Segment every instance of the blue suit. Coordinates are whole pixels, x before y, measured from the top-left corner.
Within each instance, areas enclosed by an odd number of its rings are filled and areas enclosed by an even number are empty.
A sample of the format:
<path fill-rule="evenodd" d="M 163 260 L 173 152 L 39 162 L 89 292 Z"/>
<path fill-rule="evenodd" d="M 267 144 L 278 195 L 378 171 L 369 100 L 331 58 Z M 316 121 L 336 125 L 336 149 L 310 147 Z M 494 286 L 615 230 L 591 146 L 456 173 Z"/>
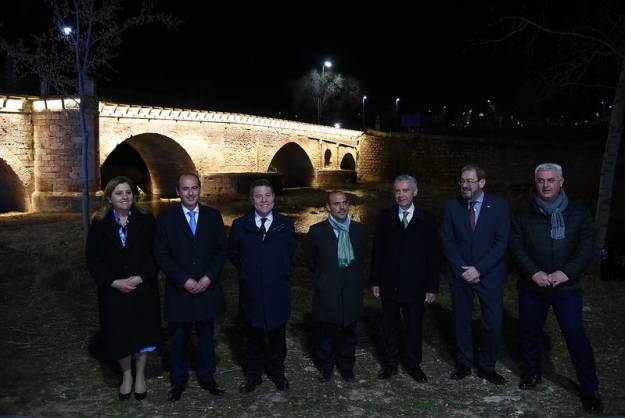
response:
<path fill-rule="evenodd" d="M 457 343 L 458 361 L 460 365 L 470 368 L 473 362 L 473 350 L 471 326 L 473 299 L 476 294 L 480 302 L 482 333 L 479 346 L 479 367 L 486 371 L 494 371 L 496 358 L 500 343 L 503 306 L 503 293 L 506 275 L 505 259 L 510 229 L 510 218 L 507 202 L 485 192 L 474 232 L 470 226 L 468 202 L 459 196 L 448 203 L 442 225 L 442 239 L 443 249 L 450 266 L 450 287 L 453 303 L 454 326 Z M 464 280 L 462 266 L 474 266 L 480 274 L 479 282 L 472 284 Z"/>

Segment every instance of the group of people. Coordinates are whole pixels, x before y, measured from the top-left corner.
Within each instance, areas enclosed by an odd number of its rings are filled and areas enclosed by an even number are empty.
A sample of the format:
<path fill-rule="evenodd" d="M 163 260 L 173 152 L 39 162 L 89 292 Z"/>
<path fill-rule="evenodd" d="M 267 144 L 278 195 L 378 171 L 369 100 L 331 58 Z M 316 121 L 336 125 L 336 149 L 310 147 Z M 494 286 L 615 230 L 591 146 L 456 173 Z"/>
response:
<path fill-rule="evenodd" d="M 395 205 L 378 213 L 374 233 L 370 282 L 373 297 L 381 299 L 384 356 L 378 378 L 390 379 L 397 374 L 401 356 L 405 372 L 419 383 L 428 382 L 422 367 L 422 326 L 425 304 L 437 301 L 441 244 L 449 265 L 449 276 L 458 362 L 449 379 L 460 380 L 472 374 L 474 359 L 472 329 L 473 300 L 477 296 L 481 310 L 481 335 L 478 343 L 477 376 L 497 386 L 507 382 L 495 369 L 500 344 L 508 246 L 519 266 L 519 336 L 524 372 L 518 387 L 531 390 L 542 383 L 541 334 L 550 306 L 554 309 L 580 383 L 582 406 L 589 411 L 602 411 L 592 348 L 583 328 L 580 276 L 591 259 L 594 231 L 589 210 L 569 199 L 562 187 L 564 180 L 561 166 L 547 162 L 535 168 L 536 197 L 511 222 L 507 202 L 484 191 L 487 173 L 476 164 L 462 167 L 459 181 L 460 195 L 448 203 L 439 233 L 435 217 L 413 203 L 419 189 L 414 176 L 398 175 L 393 184 Z M 135 205 L 136 189 L 131 179 L 116 176 L 104 189 L 104 203 L 92 222 L 87 244 L 87 264 L 98 286 L 101 325 L 109 352 L 123 370 L 118 399 L 145 398 L 147 392 L 144 373 L 147 351 L 153 351 L 161 342 L 160 311 L 157 280 L 158 267 L 166 276 L 164 318 L 168 323 L 171 351 L 171 388 L 168 399 L 173 402 L 181 398 L 189 378 L 187 348 L 193 327 L 198 341 L 197 379 L 200 386 L 215 396 L 223 392 L 215 380 L 214 320 L 224 313 L 225 306 L 220 274 L 227 257 L 239 271 L 239 314 L 245 339 L 245 383 L 238 389 L 242 395 L 255 391 L 265 373 L 279 391 L 290 389 L 285 372 L 286 347 L 286 324 L 290 316 L 291 262 L 297 246 L 293 221 L 274 210 L 275 194 L 271 182 L 261 178 L 250 185 L 251 211 L 234 222 L 227 238 L 220 212 L 199 203 L 200 181 L 195 173 L 180 174 L 175 189 L 182 203 L 160 215 L 157 222 Z M 336 366 L 343 380 L 353 382 L 358 319 L 362 308 L 367 237 L 366 226 L 350 218 L 347 193 L 337 190 L 327 194 L 327 220 L 311 226 L 305 241 L 305 254 L 315 277 L 312 313 L 319 326 L 318 355 L 321 382 L 330 382 Z M 405 329 L 404 347 L 400 350 L 402 321 Z M 134 380 L 131 365 L 135 361 Z"/>

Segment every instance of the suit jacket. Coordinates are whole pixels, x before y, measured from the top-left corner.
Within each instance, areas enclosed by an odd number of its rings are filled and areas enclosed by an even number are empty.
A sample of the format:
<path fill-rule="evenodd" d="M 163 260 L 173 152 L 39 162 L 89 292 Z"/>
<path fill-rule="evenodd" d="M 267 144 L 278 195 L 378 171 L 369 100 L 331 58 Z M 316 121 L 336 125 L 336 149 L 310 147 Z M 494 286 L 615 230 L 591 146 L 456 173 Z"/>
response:
<path fill-rule="evenodd" d="M 391 208 L 381 211 L 377 218 L 374 238 L 370 286 L 380 286 L 381 298 L 403 303 L 423 303 L 425 293 L 436 293 L 438 289 L 438 278 L 440 266 L 440 259 L 438 237 L 436 231 L 436 223 L 433 215 L 415 206 L 414 215 L 405 230 L 398 216 L 398 205 Z"/>
<path fill-rule="evenodd" d="M 160 301 L 153 250 L 155 222 L 152 216 L 132 209 L 128 224 L 126 246 L 122 245 L 112 211 L 103 220 L 93 219 L 87 239 L 86 252 L 87 266 L 98 287 L 98 297 L 100 322 L 108 352 L 116 360 L 132 354 L 149 345 L 158 345 L 161 339 Z M 127 278 L 136 275 L 141 276 L 143 281 L 136 289 L 128 293 L 123 293 L 110 286 L 114 280 Z"/>
<path fill-rule="evenodd" d="M 226 309 L 220 275 L 226 258 L 226 238 L 222 216 L 218 210 L 200 204 L 195 236 L 193 235 L 181 206 L 177 206 L 159 215 L 158 228 L 155 246 L 155 255 L 159 266 L 166 276 L 165 319 L 171 322 L 185 322 L 211 319 L 222 315 Z M 211 284 L 203 293 L 192 294 L 184 289 L 185 281 L 190 278 L 197 280 L 206 274 L 211 280 Z"/>
<path fill-rule="evenodd" d="M 343 325 L 348 325 L 357 320 L 362 307 L 363 268 L 363 260 L 365 255 L 366 233 L 366 227 L 362 224 L 352 220 L 350 224 L 349 235 L 354 254 L 354 261 L 347 267 L 341 269 L 338 265 L 338 255 L 337 251 L 338 239 L 328 220 L 310 226 L 306 242 L 306 253 L 309 264 L 314 273 L 314 293 L 312 307 L 312 314 L 316 320 Z"/>
<path fill-rule="evenodd" d="M 451 273 L 451 283 L 458 282 L 464 283 L 462 266 L 474 266 L 481 274 L 480 283 L 487 288 L 500 288 L 504 285 L 506 276 L 505 259 L 510 230 L 510 217 L 507 202 L 485 192 L 483 200 L 474 231 L 471 231 L 467 201 L 459 196 L 449 201 L 446 209 L 442 226 L 442 241 L 444 252 L 449 262 Z"/>
<path fill-rule="evenodd" d="M 273 220 L 264 239 L 261 231 L 256 225 L 253 209 L 246 215 L 235 220 L 232 225 L 229 242 L 229 256 L 231 261 L 237 268 L 239 272 L 240 289 L 239 296 L 239 312 L 242 320 L 257 328 L 273 329 L 285 323 L 290 316 L 291 261 L 296 249 L 295 232 L 293 222 L 289 219 L 274 211 Z"/>

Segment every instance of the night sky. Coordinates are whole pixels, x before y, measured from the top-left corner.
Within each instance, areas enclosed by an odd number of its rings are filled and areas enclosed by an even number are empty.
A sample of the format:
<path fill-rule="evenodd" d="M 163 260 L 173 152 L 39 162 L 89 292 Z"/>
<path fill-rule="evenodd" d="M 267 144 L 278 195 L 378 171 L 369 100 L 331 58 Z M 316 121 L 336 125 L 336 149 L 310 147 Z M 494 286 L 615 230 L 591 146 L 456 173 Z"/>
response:
<path fill-rule="evenodd" d="M 562 16 L 583 16 L 592 3 L 587 1 L 498 2 L 494 1 L 380 2 L 342 6 L 328 2 L 296 2 L 279 7 L 262 2 L 255 5 L 243 5 L 238 2 L 226 3 L 158 0 L 159 9 L 170 13 L 182 21 L 180 28 L 171 34 L 160 26 L 149 26 L 127 33 L 117 59 L 112 62 L 113 71 L 105 72 L 107 79 L 98 81 L 98 92 L 101 98 L 133 103 L 196 108 L 291 118 L 294 114 L 288 85 L 314 67 L 320 69 L 324 60 L 329 59 L 334 63 L 333 70 L 359 79 L 363 84 L 369 110 L 377 112 L 389 111 L 398 96 L 402 112 L 422 112 L 447 106 L 452 109 L 461 109 L 482 104 L 488 99 L 511 110 L 517 106 L 536 70 L 529 63 L 537 59 L 514 42 L 499 46 L 481 44 L 480 40 L 495 36 L 496 30 L 492 25 L 498 15 L 525 15 L 558 24 Z M 14 36 L 41 31 L 49 24 L 48 9 L 41 1 L 24 0 L 2 13 L 6 33 Z"/>

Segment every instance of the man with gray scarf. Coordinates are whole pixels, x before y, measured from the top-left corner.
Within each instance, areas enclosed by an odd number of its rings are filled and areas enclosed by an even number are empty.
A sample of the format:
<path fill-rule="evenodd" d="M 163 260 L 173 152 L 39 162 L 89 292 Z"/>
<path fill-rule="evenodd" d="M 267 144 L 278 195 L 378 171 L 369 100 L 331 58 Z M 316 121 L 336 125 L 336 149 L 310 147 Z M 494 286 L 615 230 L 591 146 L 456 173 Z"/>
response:
<path fill-rule="evenodd" d="M 580 283 L 581 274 L 591 260 L 595 234 L 590 211 L 580 204 L 569 200 L 563 188 L 562 166 L 552 163 L 542 163 L 535 168 L 535 183 L 537 195 L 529 205 L 518 212 L 512 226 L 510 247 L 522 273 L 518 281 L 519 292 L 519 302 L 520 346 L 524 371 L 519 387 L 525 390 L 534 388 L 541 383 L 542 368 L 541 359 L 541 335 L 549 308 L 553 307 L 579 381 L 582 404 L 587 411 L 599 412 L 604 409 L 599 393 L 593 350 L 584 330 L 582 319 L 582 295 Z"/>

